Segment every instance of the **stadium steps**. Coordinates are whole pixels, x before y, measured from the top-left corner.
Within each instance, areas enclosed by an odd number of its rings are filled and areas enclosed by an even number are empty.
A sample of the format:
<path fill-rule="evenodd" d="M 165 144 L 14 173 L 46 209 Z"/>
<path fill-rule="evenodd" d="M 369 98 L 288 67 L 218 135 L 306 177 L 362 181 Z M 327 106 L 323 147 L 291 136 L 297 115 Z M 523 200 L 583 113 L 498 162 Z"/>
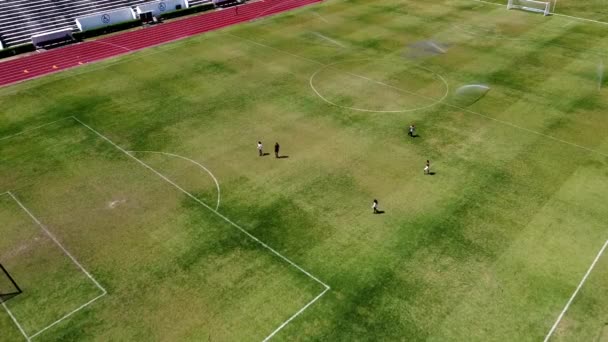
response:
<path fill-rule="evenodd" d="M 70 27 L 76 30 L 75 19 L 84 16 L 100 12 L 113 10 L 126 7 L 132 7 L 154 0 L 0 0 L 0 5 L 3 9 L 0 13 L 0 33 L 6 46 L 11 46 L 29 42 L 32 35 L 62 28 Z"/>

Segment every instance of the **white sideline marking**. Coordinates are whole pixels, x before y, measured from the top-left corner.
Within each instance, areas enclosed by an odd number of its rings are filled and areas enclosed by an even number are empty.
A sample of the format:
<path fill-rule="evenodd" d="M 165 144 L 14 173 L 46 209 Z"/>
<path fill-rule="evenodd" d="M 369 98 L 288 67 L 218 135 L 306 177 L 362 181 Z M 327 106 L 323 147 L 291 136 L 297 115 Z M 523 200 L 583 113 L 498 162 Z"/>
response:
<path fill-rule="evenodd" d="M 453 104 L 443 102 L 440 104 L 450 107 L 494 121 L 518 129 L 540 136 L 565 144 L 582 149 L 589 152 L 595 153 L 608 158 L 608 153 L 604 153 L 581 145 L 564 140 L 536 131 L 505 121 L 488 116 Z M 289 52 L 273 47 L 231 34 L 226 34 L 246 41 L 247 41 L 257 45 L 265 47 L 314 63 L 322 66 L 326 66 L 325 64 L 305 57 L 299 56 Z M 415 93 L 411 93 L 427 99 L 434 100 L 433 98 L 428 97 Z M 471 0 L 485 3 L 487 1 L 479 0 Z M 395 90 L 408 91 L 395 87 L 394 86 Z M 501 5 L 488 2 L 486 3 L 502 6 Z M 363 77 L 353 74 L 354 76 Z M 389 87 L 393 87 L 393 86 L 388 85 Z"/>
<path fill-rule="evenodd" d="M 330 288 L 326 286 L 325 290 L 316 297 L 297 312 L 284 322 L 276 329 L 269 335 L 263 340 L 263 342 L 267 342 L 268 341 L 278 332 L 291 321 L 301 314 L 304 311 L 326 293 Z"/>
<path fill-rule="evenodd" d="M 608 239 L 602 247 L 594 260 L 579 284 L 558 317 L 551 329 L 545 337 L 544 342 L 548 342 L 551 337 L 568 309 L 582 287 L 598 261 L 604 252 L 608 244 Z"/>
<path fill-rule="evenodd" d="M 217 204 L 215 210 L 217 211 L 220 206 L 220 186 L 219 182 L 211 171 L 201 164 L 189 158 L 181 156 L 176 154 L 157 151 L 128 151 L 128 153 L 145 153 L 160 154 L 168 156 L 182 159 L 190 162 L 198 166 L 208 173 L 212 178 L 215 183 L 217 190 Z"/>
<path fill-rule="evenodd" d="M 34 215 L 31 212 L 12 192 L 8 191 L 7 192 L 0 194 L 0 196 L 7 195 L 11 197 L 18 205 L 45 233 L 71 260 L 102 292 L 101 295 L 98 296 L 68 313 L 63 316 L 59 319 L 30 336 L 28 336 L 23 328 L 6 305 L 2 303 L 3 306 L 17 326 L 28 342 L 35 337 L 47 330 L 63 321 L 107 294 L 106 289 L 101 286 L 92 276 L 76 259 Z"/>
<path fill-rule="evenodd" d="M 318 32 L 316 32 L 312 31 L 313 34 L 318 37 L 333 44 L 338 46 L 342 48 L 346 48 L 346 46 L 345 46 L 339 42 L 324 35 Z"/>
<path fill-rule="evenodd" d="M 7 139 L 13 138 L 13 137 L 30 132 L 56 123 L 67 119 L 71 117 L 64 117 L 64 118 L 53 121 L 45 124 L 28 129 L 25 130 L 11 135 L 3 137 L 0 138 L 0 141 Z"/>
<path fill-rule="evenodd" d="M 102 134 L 86 124 L 74 116 L 72 118 L 89 130 L 144 167 L 154 173 L 162 179 L 219 217 L 231 225 L 286 262 L 323 286 L 326 289 L 312 301 L 308 303 L 305 307 L 280 325 L 280 327 L 271 333 L 272 334 L 263 340 L 266 341 L 273 336 L 287 324 L 307 308 L 330 289 L 329 286 L 307 271 L 271 247 L 220 213 L 209 206 L 168 178 L 153 168 L 124 149 Z"/>
<path fill-rule="evenodd" d="M 2 305 L 11 318 L 18 328 L 22 334 L 28 342 L 30 341 L 30 338 L 26 333 L 23 328 L 17 320 L 12 313 L 8 308 L 4 302 L 3 301 Z"/>

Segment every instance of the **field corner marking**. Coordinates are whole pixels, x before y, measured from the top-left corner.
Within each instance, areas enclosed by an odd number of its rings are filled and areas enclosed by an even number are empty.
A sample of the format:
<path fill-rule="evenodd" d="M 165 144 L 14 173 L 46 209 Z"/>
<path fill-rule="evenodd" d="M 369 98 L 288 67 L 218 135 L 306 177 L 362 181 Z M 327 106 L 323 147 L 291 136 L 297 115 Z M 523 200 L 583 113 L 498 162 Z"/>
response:
<path fill-rule="evenodd" d="M 573 301 L 591 273 L 596 264 L 601 257 L 605 250 L 608 245 L 608 239 L 606 241 L 598 253 L 579 284 L 561 312 L 558 317 L 554 324 L 546 336 L 543 341 L 548 342 L 557 328 Z"/>

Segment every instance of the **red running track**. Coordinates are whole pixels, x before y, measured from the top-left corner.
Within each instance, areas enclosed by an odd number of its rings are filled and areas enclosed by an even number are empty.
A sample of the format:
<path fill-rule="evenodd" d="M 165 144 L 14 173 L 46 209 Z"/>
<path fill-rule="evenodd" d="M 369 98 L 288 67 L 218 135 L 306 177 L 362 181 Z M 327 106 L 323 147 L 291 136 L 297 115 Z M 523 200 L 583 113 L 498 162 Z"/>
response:
<path fill-rule="evenodd" d="M 169 42 L 254 19 L 274 14 L 321 1 L 322 0 L 264 0 L 239 6 L 237 12 L 234 7 L 207 13 L 192 17 L 120 34 L 97 40 L 80 43 L 0 63 L 0 86 L 4 86 L 89 63 Z"/>

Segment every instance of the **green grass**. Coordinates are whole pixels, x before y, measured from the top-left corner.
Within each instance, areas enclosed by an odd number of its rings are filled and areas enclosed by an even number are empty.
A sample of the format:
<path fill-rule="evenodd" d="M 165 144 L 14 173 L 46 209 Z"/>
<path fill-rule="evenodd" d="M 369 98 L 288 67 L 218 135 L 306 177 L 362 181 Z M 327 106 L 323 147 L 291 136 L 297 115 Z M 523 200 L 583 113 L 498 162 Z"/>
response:
<path fill-rule="evenodd" d="M 360 341 L 399 340 L 539 341 L 544 338 L 608 236 L 608 137 L 606 86 L 599 87 L 598 67 L 608 46 L 606 27 L 556 16 L 547 17 L 467 0 L 437 1 L 356 0 L 328 2 L 0 89 L 0 138 L 74 115 L 127 151 L 164 151 L 189 158 L 209 168 L 221 185 L 221 203 L 218 212 L 330 286 L 330 290 L 274 336 L 276 340 Z M 67 119 L 0 141 L 0 193 L 9 190 L 35 215 L 108 291 L 108 295 L 36 337 L 34 341 L 75 340 L 190 340 L 237 341 L 262 340 L 323 291 L 324 287 L 73 119 Z M 0 196 L 0 260 L 25 292 L 6 303 L 30 335 L 100 293 L 8 195 Z M 604 255 L 558 327 L 554 339 L 568 341 L 593 340 L 601 336 L 608 316 L 608 261 Z M 188 161 L 163 155 L 137 152 L 133 154 L 214 209 L 218 196 L 215 184 L 205 171 Z M 486 84 L 491 90 L 477 101 L 463 102 L 455 90 L 468 84 Z M 0 311 L 1 340 L 23 339 L 10 317 Z M 289 158 L 258 157 L 254 144 L 261 139 L 269 153 L 276 140 Z M 420 42 L 440 42 L 447 53 L 419 53 Z M 405 127 L 415 121 L 421 137 L 408 139 Z M 377 198 L 385 215 L 371 215 L 372 199 Z M 424 177 L 422 169 L 428 158 L 436 175 Z M 440 105 L 428 106 L 445 95 L 444 79 L 450 89 Z M 313 84 L 329 105 L 312 90 L 310 78 Z"/>

